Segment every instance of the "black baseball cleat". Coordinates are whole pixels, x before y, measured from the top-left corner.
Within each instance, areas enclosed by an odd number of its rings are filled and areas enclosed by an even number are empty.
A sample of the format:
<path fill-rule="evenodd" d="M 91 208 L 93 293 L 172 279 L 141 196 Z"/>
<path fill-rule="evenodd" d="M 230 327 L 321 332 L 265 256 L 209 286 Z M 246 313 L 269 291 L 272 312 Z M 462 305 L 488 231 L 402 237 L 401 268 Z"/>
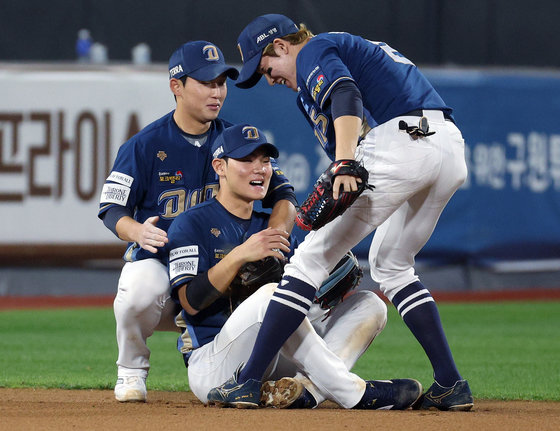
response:
<path fill-rule="evenodd" d="M 222 385 L 210 390 L 207 396 L 208 404 L 220 407 L 253 408 L 258 408 L 261 395 L 261 381 L 250 379 L 244 383 L 238 383 L 239 372 L 241 371 L 243 364 L 241 364 L 234 373 L 234 375 Z"/>
<path fill-rule="evenodd" d="M 358 404 L 352 408 L 357 409 L 375 409 L 398 410 L 404 410 L 412 406 L 419 399 L 422 394 L 422 385 L 417 380 L 411 379 L 393 379 L 391 380 L 372 380 L 366 381 L 366 390 L 362 398 Z"/>
<path fill-rule="evenodd" d="M 433 410 L 456 411 L 466 411 L 471 410 L 474 405 L 473 397 L 469 386 L 467 380 L 459 380 L 451 387 L 443 387 L 435 381 L 427 391 L 413 407 L 414 409 Z"/>

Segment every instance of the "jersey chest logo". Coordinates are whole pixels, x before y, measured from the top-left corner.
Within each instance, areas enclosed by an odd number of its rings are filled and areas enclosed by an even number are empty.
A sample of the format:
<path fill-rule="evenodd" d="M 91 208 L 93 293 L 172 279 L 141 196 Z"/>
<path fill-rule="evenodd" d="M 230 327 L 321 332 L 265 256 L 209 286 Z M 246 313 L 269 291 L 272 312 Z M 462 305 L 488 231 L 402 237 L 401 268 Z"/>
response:
<path fill-rule="evenodd" d="M 185 190 L 184 188 L 169 189 L 162 192 L 158 198 L 158 205 L 162 205 L 160 212 L 160 216 L 165 219 L 172 219 L 176 217 L 187 209 L 194 206 L 199 203 L 210 199 L 216 195 L 219 187 L 219 184 L 207 184 L 202 188 Z M 184 177 L 181 182 L 185 181 Z M 173 185 L 177 186 L 178 182 Z"/>
<path fill-rule="evenodd" d="M 166 171 L 162 171 L 158 172 L 159 181 L 160 183 L 179 184 L 184 184 L 183 178 L 183 174 L 181 170 L 175 170 L 177 171 L 172 171 L 170 172 Z"/>

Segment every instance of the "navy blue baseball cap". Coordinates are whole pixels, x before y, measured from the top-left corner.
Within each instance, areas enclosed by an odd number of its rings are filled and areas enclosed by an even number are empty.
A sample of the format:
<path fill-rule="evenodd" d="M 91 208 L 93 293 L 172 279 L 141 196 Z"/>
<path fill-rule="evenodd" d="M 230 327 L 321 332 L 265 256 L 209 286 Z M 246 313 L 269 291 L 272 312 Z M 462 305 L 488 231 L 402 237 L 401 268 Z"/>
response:
<path fill-rule="evenodd" d="M 276 158 L 279 156 L 278 149 L 271 143 L 267 139 L 263 132 L 255 127 L 248 124 L 240 124 L 225 129 L 215 140 L 211 150 L 214 158 L 221 158 L 228 157 L 238 159 L 248 156 L 254 151 L 259 148 L 263 148 L 268 156 Z"/>
<path fill-rule="evenodd" d="M 235 85 L 240 88 L 250 88 L 257 84 L 261 77 L 261 74 L 257 72 L 264 48 L 275 39 L 298 32 L 299 28 L 292 20 L 281 14 L 266 14 L 258 17 L 248 24 L 241 33 L 238 39 L 238 48 L 240 52 L 243 64 L 239 79 Z"/>
<path fill-rule="evenodd" d="M 186 75 L 200 81 L 211 81 L 224 73 L 230 78 L 234 80 L 238 78 L 239 72 L 235 67 L 225 64 L 224 56 L 221 50 L 215 45 L 207 41 L 192 41 L 184 44 L 173 53 L 169 61 L 169 79 L 175 78 L 178 79 Z"/>

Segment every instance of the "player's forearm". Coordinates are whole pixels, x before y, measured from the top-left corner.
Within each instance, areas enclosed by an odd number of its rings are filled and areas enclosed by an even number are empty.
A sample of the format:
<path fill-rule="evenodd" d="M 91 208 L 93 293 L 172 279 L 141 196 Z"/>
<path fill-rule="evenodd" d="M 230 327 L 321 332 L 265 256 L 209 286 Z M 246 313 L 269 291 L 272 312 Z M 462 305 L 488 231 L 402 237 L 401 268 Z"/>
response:
<path fill-rule="evenodd" d="M 241 267 L 246 261 L 240 245 L 231 251 L 222 259 L 208 271 L 208 278 L 212 285 L 220 292 L 225 293 Z"/>
<path fill-rule="evenodd" d="M 337 117 L 334 121 L 334 125 L 336 140 L 336 147 L 335 156 L 336 160 L 347 159 L 354 159 L 362 123 L 362 119 L 358 117 L 349 115 Z"/>
<path fill-rule="evenodd" d="M 279 200 L 274 206 L 268 222 L 268 227 L 276 228 L 287 232 L 291 233 L 295 222 L 296 214 L 296 209 L 294 205 L 290 201 L 286 200 Z"/>
<path fill-rule="evenodd" d="M 205 273 L 200 273 L 187 284 L 180 287 L 178 291 L 178 298 L 183 308 L 189 315 L 195 315 L 201 310 L 207 307 L 222 295 L 226 293 L 233 280 L 241 267 L 246 261 L 242 247 L 238 246 Z"/>
<path fill-rule="evenodd" d="M 116 230 L 119 238 L 124 241 L 129 242 L 138 242 L 138 238 L 142 227 L 142 225 L 131 217 L 129 216 L 125 216 L 120 218 L 116 224 Z"/>

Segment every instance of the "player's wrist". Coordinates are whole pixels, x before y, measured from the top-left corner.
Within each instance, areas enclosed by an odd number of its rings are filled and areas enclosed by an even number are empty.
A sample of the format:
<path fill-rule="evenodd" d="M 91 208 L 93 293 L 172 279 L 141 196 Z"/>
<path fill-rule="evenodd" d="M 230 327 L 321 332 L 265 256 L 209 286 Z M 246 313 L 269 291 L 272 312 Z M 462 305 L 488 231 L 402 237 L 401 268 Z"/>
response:
<path fill-rule="evenodd" d="M 246 250 L 246 243 L 244 243 L 232 249 L 217 265 L 222 264 L 225 270 L 226 266 L 228 273 L 236 274 L 243 265 L 251 261 L 249 256 L 250 250 Z"/>

